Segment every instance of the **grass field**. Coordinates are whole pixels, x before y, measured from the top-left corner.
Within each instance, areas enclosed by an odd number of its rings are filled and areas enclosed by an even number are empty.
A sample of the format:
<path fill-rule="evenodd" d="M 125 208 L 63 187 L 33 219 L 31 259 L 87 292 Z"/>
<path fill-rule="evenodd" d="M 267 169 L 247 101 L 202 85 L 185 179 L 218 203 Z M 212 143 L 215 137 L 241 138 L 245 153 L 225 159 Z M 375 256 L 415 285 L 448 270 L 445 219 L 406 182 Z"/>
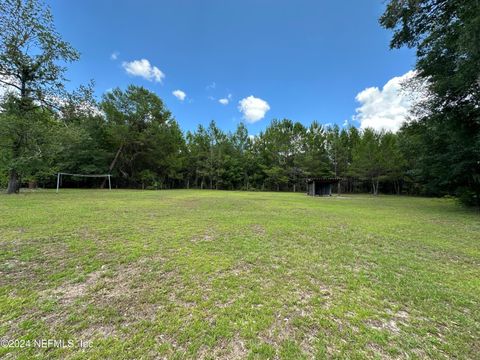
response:
<path fill-rule="evenodd" d="M 122 191 L 62 190 L 60 194 L 41 192 L 12 196 L 0 196 L 0 338 L 25 340 L 25 348 L 1 347 L 0 357 L 25 359 L 38 358 L 107 359 L 190 358 L 216 359 L 257 358 L 301 359 L 306 358 L 479 358 L 480 351 L 480 214 L 462 209 L 452 200 L 381 196 L 351 196 L 313 199 L 302 194 L 205 191 Z M 72 340 L 65 347 L 29 345 L 27 340 L 52 339 Z M 79 348 L 79 340 L 91 347 Z"/>

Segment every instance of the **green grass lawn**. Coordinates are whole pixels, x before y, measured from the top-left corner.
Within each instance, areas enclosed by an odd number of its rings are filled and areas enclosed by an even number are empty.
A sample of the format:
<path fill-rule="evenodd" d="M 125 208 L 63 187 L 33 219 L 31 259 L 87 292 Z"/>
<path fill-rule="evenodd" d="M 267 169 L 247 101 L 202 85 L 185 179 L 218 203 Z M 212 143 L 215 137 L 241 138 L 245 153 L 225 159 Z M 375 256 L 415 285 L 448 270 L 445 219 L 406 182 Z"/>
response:
<path fill-rule="evenodd" d="M 51 191 L 0 197 L 0 338 L 24 340 L 53 339 L 75 342 L 73 346 L 26 347 L 22 348 L 1 347 L 0 357 L 25 359 L 38 358 L 107 359 L 190 358 L 216 359 L 403 358 L 479 358 L 480 351 L 480 214 L 460 208 L 453 200 L 384 196 L 356 196 L 313 198 L 303 194 L 206 191 L 124 191 L 62 190 L 58 195 Z M 80 339 L 91 346 L 83 349 L 77 345 Z"/>

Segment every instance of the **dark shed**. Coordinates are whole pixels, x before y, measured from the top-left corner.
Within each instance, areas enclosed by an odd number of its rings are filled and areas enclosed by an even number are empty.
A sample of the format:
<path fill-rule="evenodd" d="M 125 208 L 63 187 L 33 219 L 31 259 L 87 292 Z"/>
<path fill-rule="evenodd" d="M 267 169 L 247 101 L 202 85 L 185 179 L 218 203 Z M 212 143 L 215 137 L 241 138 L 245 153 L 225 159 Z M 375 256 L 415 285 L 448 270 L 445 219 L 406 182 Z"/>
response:
<path fill-rule="evenodd" d="M 315 178 L 311 178 L 307 179 L 307 195 L 314 196 L 331 196 L 332 192 L 332 185 L 337 184 L 340 180 L 339 178 L 317 177 Z"/>

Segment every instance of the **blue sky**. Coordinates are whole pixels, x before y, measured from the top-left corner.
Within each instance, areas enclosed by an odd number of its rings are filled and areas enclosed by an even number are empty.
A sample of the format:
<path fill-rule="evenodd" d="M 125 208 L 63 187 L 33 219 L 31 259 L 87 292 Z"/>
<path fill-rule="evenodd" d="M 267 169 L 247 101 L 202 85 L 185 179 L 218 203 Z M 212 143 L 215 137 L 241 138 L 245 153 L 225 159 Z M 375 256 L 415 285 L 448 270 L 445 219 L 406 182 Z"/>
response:
<path fill-rule="evenodd" d="M 73 1 L 49 0 L 58 31 L 82 54 L 80 61 L 70 66 L 68 76 L 73 87 L 94 78 L 98 95 L 114 87 L 124 88 L 130 83 L 144 86 L 158 94 L 172 112 L 184 130 L 192 130 L 199 124 L 208 124 L 213 118 L 223 130 L 232 130 L 242 120 L 247 122 L 250 133 L 258 133 L 274 118 L 288 118 L 307 124 L 314 120 L 324 123 L 342 124 L 357 114 L 356 126 L 360 126 L 366 116 L 378 116 L 373 120 L 382 123 L 383 116 L 388 118 L 392 102 L 395 106 L 404 106 L 404 101 L 398 99 L 398 86 L 392 86 L 392 92 L 384 87 L 393 78 L 403 75 L 413 68 L 415 61 L 414 52 L 408 49 L 388 50 L 391 33 L 379 27 L 378 20 L 384 8 L 383 0 L 317 1 L 250 0 L 246 1 L 204 0 L 152 1 L 109 1 L 91 0 Z M 171 94 L 177 89 L 187 94 L 183 101 Z M 243 101 L 243 114 L 239 109 L 239 101 L 253 95 L 252 99 Z M 227 105 L 219 103 L 221 98 L 229 100 Z M 383 110 L 376 105 L 381 102 Z"/>

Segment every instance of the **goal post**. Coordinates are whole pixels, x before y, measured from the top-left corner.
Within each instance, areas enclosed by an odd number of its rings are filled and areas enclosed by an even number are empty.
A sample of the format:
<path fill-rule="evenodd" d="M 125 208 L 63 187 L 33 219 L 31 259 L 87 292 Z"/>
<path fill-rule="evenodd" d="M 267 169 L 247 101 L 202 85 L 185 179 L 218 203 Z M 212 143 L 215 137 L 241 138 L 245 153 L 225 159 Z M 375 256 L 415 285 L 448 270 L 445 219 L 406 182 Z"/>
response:
<path fill-rule="evenodd" d="M 59 191 L 62 176 L 82 177 L 93 178 L 107 178 L 108 182 L 109 190 L 111 190 L 111 174 L 82 174 L 66 173 L 61 172 L 57 173 L 57 182 L 56 193 L 60 192 Z"/>

